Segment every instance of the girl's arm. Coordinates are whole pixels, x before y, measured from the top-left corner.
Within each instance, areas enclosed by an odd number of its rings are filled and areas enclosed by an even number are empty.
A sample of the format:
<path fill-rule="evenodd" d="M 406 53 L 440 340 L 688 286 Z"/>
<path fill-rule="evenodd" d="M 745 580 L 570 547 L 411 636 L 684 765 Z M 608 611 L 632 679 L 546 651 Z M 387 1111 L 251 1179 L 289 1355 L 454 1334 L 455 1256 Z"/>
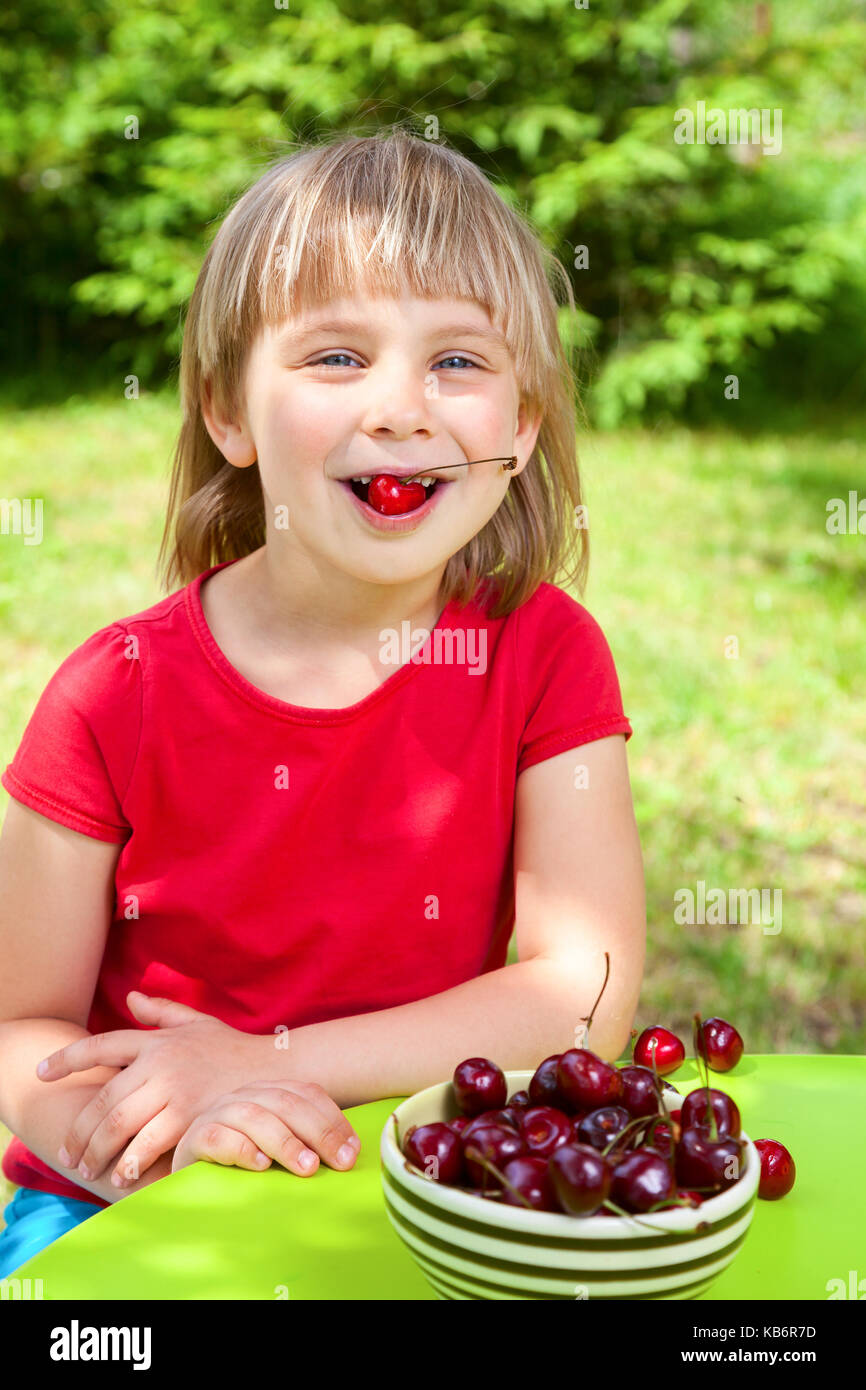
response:
<path fill-rule="evenodd" d="M 111 920 L 115 866 L 121 847 L 81 834 L 52 821 L 13 799 L 8 805 L 0 843 L 0 1118 L 38 1157 L 63 1176 L 73 1178 L 58 1165 L 57 1153 L 77 1114 L 120 1068 L 101 1065 L 46 1086 L 35 1074 L 36 1063 L 53 1050 L 88 1034 L 86 1024 Z M 110 1202 L 169 1173 L 173 1154 L 165 1154 L 139 1180 L 120 1192 L 107 1179 L 79 1184 Z"/>
<path fill-rule="evenodd" d="M 610 977 L 585 1045 L 612 1061 L 626 1048 L 639 998 L 645 955 L 646 915 L 643 865 L 630 788 L 624 735 L 619 734 L 580 746 L 527 768 L 518 779 L 515 812 L 515 929 L 520 960 L 429 998 L 390 1009 L 293 1029 L 281 1058 L 294 1076 L 318 1082 L 343 1108 L 375 1099 L 406 1094 L 450 1078 L 457 1063 L 470 1056 L 485 1056 L 507 1069 L 535 1068 L 545 1057 L 576 1045 L 575 1030 L 590 1011 L 605 977 L 604 951 L 610 954 Z M 272 1056 L 268 1067 L 279 1067 L 279 1054 L 263 1039 Z M 483 854 L 483 838 L 465 852 Z"/>
<path fill-rule="evenodd" d="M 169 1174 L 172 1170 L 173 1150 L 160 1156 L 137 1181 L 131 1181 L 121 1190 L 110 1183 L 110 1168 L 101 1178 L 85 1182 L 78 1173 L 61 1168 L 57 1160 L 58 1151 L 81 1111 L 120 1068 L 105 1066 L 93 1067 L 81 1075 L 92 1079 L 88 1085 L 77 1075 L 61 1079 L 49 1087 L 36 1077 L 35 1069 L 39 1060 L 51 1051 L 89 1035 L 85 1028 L 57 1018 L 28 1018 L 0 1023 L 0 1119 L 34 1153 L 58 1174 L 111 1203 Z"/>

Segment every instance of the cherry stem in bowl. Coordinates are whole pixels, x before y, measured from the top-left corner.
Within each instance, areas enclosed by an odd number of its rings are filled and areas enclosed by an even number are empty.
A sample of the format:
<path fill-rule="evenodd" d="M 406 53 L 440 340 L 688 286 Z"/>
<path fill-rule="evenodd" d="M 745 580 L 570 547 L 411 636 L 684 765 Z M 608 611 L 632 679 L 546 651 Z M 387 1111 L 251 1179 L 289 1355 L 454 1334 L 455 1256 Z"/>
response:
<path fill-rule="evenodd" d="M 712 1142 L 718 1142 L 718 1130 L 710 1096 L 709 1071 L 707 1058 L 703 1054 L 700 1044 L 702 1025 L 700 1014 L 695 1012 L 693 1022 L 693 1034 L 696 1064 L 700 1073 L 700 1063 L 703 1062 L 707 1105 L 707 1124 L 710 1129 Z"/>
<path fill-rule="evenodd" d="M 477 1162 L 486 1170 L 492 1173 L 498 1182 L 515 1196 L 530 1210 L 534 1210 L 531 1203 L 511 1184 L 492 1162 L 483 1155 L 477 1148 L 470 1144 L 466 1149 L 466 1156 Z"/>

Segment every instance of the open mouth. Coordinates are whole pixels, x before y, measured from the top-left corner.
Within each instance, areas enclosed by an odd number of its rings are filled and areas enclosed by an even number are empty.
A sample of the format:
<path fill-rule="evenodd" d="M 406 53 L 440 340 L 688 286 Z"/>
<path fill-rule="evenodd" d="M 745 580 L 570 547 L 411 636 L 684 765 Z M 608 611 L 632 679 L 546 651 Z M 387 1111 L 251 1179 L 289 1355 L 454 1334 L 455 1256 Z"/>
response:
<path fill-rule="evenodd" d="M 426 517 L 435 507 L 438 495 L 452 479 L 441 479 L 432 474 L 402 478 L 394 474 L 380 472 L 371 476 L 359 476 L 342 480 L 342 486 L 353 493 L 365 514 L 375 513 L 377 519 L 376 524 L 382 529 L 402 529 L 397 524 L 401 518 Z"/>
<path fill-rule="evenodd" d="M 409 488 L 417 489 L 421 485 L 424 489 L 424 495 L 423 500 L 418 492 L 418 505 L 421 505 L 430 498 L 439 484 L 439 480 L 431 479 L 425 481 L 419 479 L 416 483 L 405 484 L 395 477 L 394 484 L 398 487 L 405 487 L 408 493 Z M 357 497 L 368 505 L 372 505 L 370 501 L 370 485 L 372 481 L 372 477 L 349 479 L 352 490 Z"/>

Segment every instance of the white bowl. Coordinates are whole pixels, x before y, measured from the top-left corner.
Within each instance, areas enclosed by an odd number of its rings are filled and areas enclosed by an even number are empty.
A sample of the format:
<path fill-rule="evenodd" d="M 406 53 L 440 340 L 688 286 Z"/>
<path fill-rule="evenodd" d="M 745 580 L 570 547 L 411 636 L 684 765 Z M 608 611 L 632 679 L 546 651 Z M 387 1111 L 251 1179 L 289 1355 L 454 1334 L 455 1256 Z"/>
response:
<path fill-rule="evenodd" d="M 692 1299 L 703 1293 L 733 1259 L 750 1226 L 760 1178 L 760 1158 L 745 1133 L 745 1169 L 736 1183 L 694 1208 L 682 1208 L 635 1217 L 572 1217 L 564 1214 L 539 1212 L 484 1199 L 470 1191 L 435 1182 L 407 1166 L 400 1145 L 409 1126 L 453 1119 L 458 1113 L 450 1080 L 422 1090 L 400 1104 L 384 1125 L 380 1146 L 382 1180 L 387 1213 L 393 1227 L 441 1299 Z M 509 1096 L 528 1085 L 533 1070 L 506 1072 Z M 683 1097 L 665 1091 L 666 1109 L 678 1109 Z"/>

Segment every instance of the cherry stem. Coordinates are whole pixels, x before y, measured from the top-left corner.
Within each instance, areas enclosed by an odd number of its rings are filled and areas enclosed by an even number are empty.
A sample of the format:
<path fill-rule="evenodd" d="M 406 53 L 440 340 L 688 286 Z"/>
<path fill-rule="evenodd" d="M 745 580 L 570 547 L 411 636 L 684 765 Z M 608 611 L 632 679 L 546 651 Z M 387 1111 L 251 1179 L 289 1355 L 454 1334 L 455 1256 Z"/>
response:
<path fill-rule="evenodd" d="M 597 997 L 593 1005 L 589 1016 L 582 1017 L 580 1021 L 586 1023 L 586 1034 L 585 1041 L 587 1041 L 590 1027 L 594 1018 L 594 1014 L 603 995 L 608 982 L 610 971 L 610 959 L 608 951 L 604 952 L 606 967 L 604 981 Z"/>
<path fill-rule="evenodd" d="M 662 1116 L 650 1117 L 650 1129 L 648 1137 L 643 1141 L 652 1144 L 655 1134 L 655 1129 L 658 1124 L 668 1124 L 670 1130 L 669 1139 L 669 1161 L 673 1164 L 675 1153 L 675 1147 L 676 1141 L 675 1136 L 677 1132 L 677 1122 L 671 1119 L 669 1112 Z"/>
<path fill-rule="evenodd" d="M 710 1130 L 712 1142 L 718 1142 L 718 1130 L 710 1093 L 708 1062 L 700 1045 L 702 1026 L 700 1014 L 696 1012 L 694 1016 L 693 1027 L 693 1034 L 696 1058 L 696 1065 L 703 1061 L 705 1081 L 705 1087 L 707 1094 L 707 1124 Z"/>
<path fill-rule="evenodd" d="M 661 1116 L 643 1116 L 632 1119 L 625 1125 L 621 1131 L 612 1138 L 601 1152 L 605 1156 L 622 1140 L 624 1136 L 631 1136 L 632 1131 L 636 1132 L 639 1127 L 649 1122 L 657 1121 L 664 1118 Z"/>
<path fill-rule="evenodd" d="M 499 1183 L 511 1192 L 530 1210 L 534 1210 L 531 1203 L 505 1177 L 492 1162 L 488 1159 L 475 1147 L 470 1143 L 466 1149 L 466 1156 L 471 1157 L 485 1169 L 493 1174 Z"/>
<path fill-rule="evenodd" d="M 647 1214 L 663 1209 L 672 1205 L 687 1207 L 694 1210 L 698 1210 L 700 1204 L 684 1196 L 676 1196 L 666 1199 L 662 1199 L 649 1208 Z"/>
<path fill-rule="evenodd" d="M 474 463 L 493 462 L 499 462 L 508 463 L 512 465 L 511 472 L 516 465 L 516 460 L 515 456 L 499 456 L 499 457 L 474 460 L 467 460 L 459 464 L 443 465 L 441 469 L 437 468 L 436 472 L 442 471 L 447 468 L 464 467 Z M 407 483 L 425 475 L 422 470 L 417 473 L 397 480 L 402 483 Z"/>
<path fill-rule="evenodd" d="M 644 1225 L 655 1234 L 659 1234 L 660 1228 L 641 1221 L 637 1215 L 621 1208 L 610 1199 L 606 1199 L 602 1205 L 610 1210 L 614 1211 L 619 1216 L 627 1218 L 635 1222 L 640 1225 Z"/>

